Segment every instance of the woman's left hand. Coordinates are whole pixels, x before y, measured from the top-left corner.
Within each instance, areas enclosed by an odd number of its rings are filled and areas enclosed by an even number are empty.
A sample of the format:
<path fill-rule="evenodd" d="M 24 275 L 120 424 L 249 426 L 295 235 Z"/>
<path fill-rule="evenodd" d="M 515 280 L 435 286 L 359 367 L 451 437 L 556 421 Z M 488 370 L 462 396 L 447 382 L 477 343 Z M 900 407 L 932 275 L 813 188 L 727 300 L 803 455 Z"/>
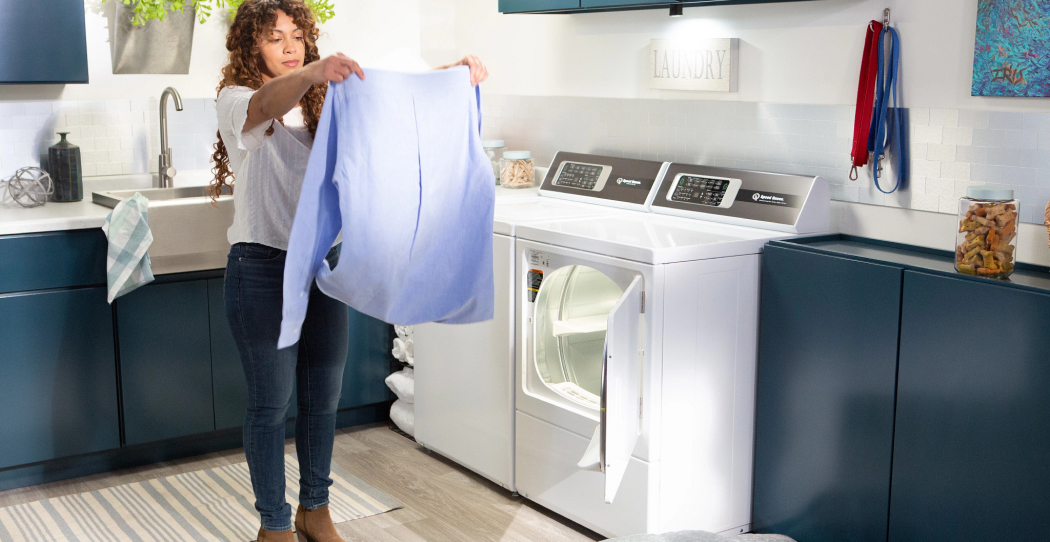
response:
<path fill-rule="evenodd" d="M 470 67 L 470 73 L 471 85 L 476 86 L 488 78 L 488 71 L 477 56 L 473 55 L 469 55 L 460 61 L 442 68 L 448 68 L 461 65 Z"/>

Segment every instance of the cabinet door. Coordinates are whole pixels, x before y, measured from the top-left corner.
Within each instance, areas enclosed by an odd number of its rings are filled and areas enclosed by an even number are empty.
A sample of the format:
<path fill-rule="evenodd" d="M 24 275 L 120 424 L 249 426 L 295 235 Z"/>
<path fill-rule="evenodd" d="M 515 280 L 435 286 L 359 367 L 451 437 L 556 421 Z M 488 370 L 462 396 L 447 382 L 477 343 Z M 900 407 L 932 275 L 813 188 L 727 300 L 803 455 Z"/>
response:
<path fill-rule="evenodd" d="M 1006 537 L 1017 540 L 1043 539 L 1050 530 L 1050 399 L 1050 296 L 1002 286 L 993 281 L 981 282 L 909 272 L 905 276 L 889 541 L 983 541 Z"/>
<path fill-rule="evenodd" d="M 385 378 L 391 373 L 391 325 L 349 308 L 349 349 L 343 379 L 339 409 L 344 409 L 388 401 L 392 394 L 385 384 Z"/>
<path fill-rule="evenodd" d="M 344 409 L 386 401 L 390 396 L 384 380 L 390 373 L 389 358 L 389 325 L 349 308 L 349 351 L 343 379 L 342 393 L 338 408 Z M 224 278 L 208 280 L 209 313 L 210 317 L 212 370 L 216 429 L 242 427 L 245 416 L 247 395 L 245 378 L 237 347 L 228 324 L 223 294 Z M 294 388 L 288 412 L 288 418 L 295 418 L 297 410 L 297 394 Z"/>
<path fill-rule="evenodd" d="M 208 432 L 215 429 L 212 393 L 208 291 L 207 280 L 150 284 L 117 300 L 118 330 L 126 443 L 130 445 Z"/>
<path fill-rule="evenodd" d="M 499 12 L 504 13 L 516 13 L 579 8 L 581 3 L 580 0 L 499 0 L 498 5 Z"/>
<path fill-rule="evenodd" d="M 753 528 L 755 532 L 784 534 L 807 542 L 885 542 L 889 501 L 898 329 L 902 279 L 902 269 L 774 246 L 767 246 L 763 255 L 758 374 Z"/>
<path fill-rule="evenodd" d="M 245 419 L 247 390 L 245 377 L 238 350 L 227 319 L 224 301 L 224 278 L 207 280 L 213 387 L 213 394 L 216 430 L 241 427 Z"/>
<path fill-rule="evenodd" d="M 116 448 L 120 446 L 116 370 L 111 309 L 107 302 L 105 288 L 81 289 L 0 296 L 0 468 Z"/>
<path fill-rule="evenodd" d="M 667 5 L 670 0 L 581 0 L 581 7 L 586 8 L 597 8 L 621 6 L 627 6 L 651 4 L 662 4 Z"/>

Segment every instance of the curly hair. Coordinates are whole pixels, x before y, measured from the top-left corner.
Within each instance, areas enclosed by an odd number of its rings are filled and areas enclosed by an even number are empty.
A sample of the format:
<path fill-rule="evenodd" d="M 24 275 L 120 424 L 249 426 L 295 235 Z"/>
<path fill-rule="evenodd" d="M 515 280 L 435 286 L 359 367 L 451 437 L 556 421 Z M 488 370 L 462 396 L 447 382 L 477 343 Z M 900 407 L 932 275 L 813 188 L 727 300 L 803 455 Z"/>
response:
<path fill-rule="evenodd" d="M 303 32 L 305 47 L 304 65 L 321 59 L 316 44 L 319 33 L 312 13 L 302 0 L 245 0 L 238 8 L 226 39 L 229 60 L 222 70 L 222 79 L 217 89 L 217 94 L 225 87 L 242 86 L 257 90 L 264 84 L 259 67 L 263 63 L 258 47 L 260 42 L 272 29 L 276 23 L 278 11 L 282 11 L 293 19 L 298 28 Z M 225 186 L 232 191 L 235 180 L 230 165 L 228 153 L 220 133 L 216 132 L 218 139 L 214 146 L 211 191 L 213 200 L 222 194 Z M 300 100 L 303 118 L 311 136 L 315 135 L 327 88 L 326 84 L 313 85 Z M 267 136 L 273 135 L 273 125 L 266 132 Z"/>

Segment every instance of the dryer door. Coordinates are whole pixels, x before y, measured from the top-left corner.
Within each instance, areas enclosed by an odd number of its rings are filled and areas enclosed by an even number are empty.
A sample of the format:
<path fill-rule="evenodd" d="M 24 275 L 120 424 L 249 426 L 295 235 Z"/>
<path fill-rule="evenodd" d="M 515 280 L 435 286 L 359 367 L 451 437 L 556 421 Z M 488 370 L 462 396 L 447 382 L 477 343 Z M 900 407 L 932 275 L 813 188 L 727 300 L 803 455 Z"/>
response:
<path fill-rule="evenodd" d="M 641 431 L 642 411 L 641 395 L 643 378 L 644 356 L 642 345 L 644 318 L 644 293 L 642 277 L 636 276 L 609 314 L 605 344 L 605 361 L 603 365 L 600 414 L 602 470 L 605 474 L 605 502 L 612 503 L 622 480 Z"/>

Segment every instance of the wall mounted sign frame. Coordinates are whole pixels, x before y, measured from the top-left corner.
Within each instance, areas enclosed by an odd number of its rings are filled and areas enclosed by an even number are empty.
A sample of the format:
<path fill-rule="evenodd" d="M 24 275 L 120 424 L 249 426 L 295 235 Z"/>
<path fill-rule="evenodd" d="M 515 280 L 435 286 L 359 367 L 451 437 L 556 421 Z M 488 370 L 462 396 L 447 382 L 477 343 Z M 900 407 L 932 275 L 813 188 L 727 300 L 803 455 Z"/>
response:
<path fill-rule="evenodd" d="M 694 41 L 659 40 L 655 39 L 650 42 L 648 74 L 651 89 L 726 92 L 735 92 L 737 88 L 737 62 L 739 46 L 739 38 L 725 38 Z"/>

